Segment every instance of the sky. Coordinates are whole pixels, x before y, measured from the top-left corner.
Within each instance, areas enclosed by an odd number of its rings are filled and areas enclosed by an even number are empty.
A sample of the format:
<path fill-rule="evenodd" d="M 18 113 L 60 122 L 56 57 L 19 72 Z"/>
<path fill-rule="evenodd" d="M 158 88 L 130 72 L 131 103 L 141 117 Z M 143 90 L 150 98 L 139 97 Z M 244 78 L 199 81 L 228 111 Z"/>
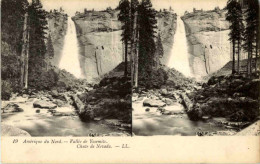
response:
<path fill-rule="evenodd" d="M 81 12 L 86 8 L 88 9 L 103 10 L 110 6 L 110 7 L 114 8 L 118 6 L 119 2 L 119 0 L 41 0 L 44 8 L 47 10 L 54 9 L 59 9 L 61 6 L 65 11 L 65 12 L 72 16 L 74 15 L 76 11 L 80 11 Z M 165 8 L 167 9 L 171 6 L 177 14 L 183 15 L 183 14 L 186 10 L 191 12 L 193 8 L 193 7 L 197 9 L 209 10 L 213 9 L 217 6 L 221 7 L 222 8 L 226 5 L 227 1 L 228 0 L 151 0 L 154 8 L 157 10 Z"/>

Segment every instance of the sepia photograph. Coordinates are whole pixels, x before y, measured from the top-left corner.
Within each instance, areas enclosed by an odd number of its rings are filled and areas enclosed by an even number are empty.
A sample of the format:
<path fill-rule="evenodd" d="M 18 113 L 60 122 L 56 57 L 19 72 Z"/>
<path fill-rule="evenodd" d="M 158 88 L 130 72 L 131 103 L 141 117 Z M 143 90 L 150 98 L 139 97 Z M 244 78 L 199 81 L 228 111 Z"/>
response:
<path fill-rule="evenodd" d="M 132 136 L 131 124 L 132 120 L 130 66 L 127 70 L 125 62 L 125 55 L 123 50 L 121 22 L 118 16 L 120 9 L 111 8 L 107 2 L 84 1 L 28 0 L 1 0 L 1 34 L 2 38 L 1 47 L 1 97 L 2 101 L 1 112 L 1 136 L 120 136 Z M 115 7 L 119 2 L 114 1 Z"/>
<path fill-rule="evenodd" d="M 172 0 L 165 8 L 158 8 L 160 2 L 146 1 L 142 1 L 139 5 L 139 12 L 136 25 L 138 35 L 133 38 L 137 41 L 137 62 L 134 62 L 135 67 L 133 69 L 135 75 L 134 79 L 132 99 L 133 115 L 133 135 L 144 136 L 164 135 L 185 136 L 210 136 L 259 135 L 259 86 L 260 82 L 259 77 L 259 2 L 256 0 L 236 0 L 220 1 L 216 0 L 204 1 L 176 1 Z"/>
<path fill-rule="evenodd" d="M 259 15 L 259 0 L 1 0 L 1 148 L 3 161 L 7 163 L 37 163 L 41 162 L 52 163 L 87 163 L 107 162 L 114 163 L 139 162 L 150 163 L 167 162 L 204 162 L 245 162 L 244 157 L 250 161 L 259 161 L 259 147 L 260 125 L 260 94 Z M 64 155 L 60 159 L 58 153 Z M 35 152 L 33 157 L 27 157 Z"/>

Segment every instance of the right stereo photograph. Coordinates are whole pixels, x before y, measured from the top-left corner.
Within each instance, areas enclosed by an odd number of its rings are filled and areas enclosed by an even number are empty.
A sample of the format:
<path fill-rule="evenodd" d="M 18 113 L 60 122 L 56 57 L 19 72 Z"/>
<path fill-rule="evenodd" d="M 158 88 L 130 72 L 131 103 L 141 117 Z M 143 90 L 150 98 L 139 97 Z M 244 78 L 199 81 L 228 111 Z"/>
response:
<path fill-rule="evenodd" d="M 260 136 L 259 105 L 259 88 L 260 84 L 259 75 L 259 7 L 258 0 L 218 0 L 194 2 L 188 1 L 170 1 L 166 2 L 145 0 L 130 0 L 129 7 L 130 12 L 124 12 L 124 6 L 119 6 L 120 14 L 130 13 L 129 21 L 123 22 L 123 39 L 128 39 L 130 59 L 131 63 L 132 101 L 132 130 L 133 136 L 156 136 L 160 135 L 183 136 Z"/>

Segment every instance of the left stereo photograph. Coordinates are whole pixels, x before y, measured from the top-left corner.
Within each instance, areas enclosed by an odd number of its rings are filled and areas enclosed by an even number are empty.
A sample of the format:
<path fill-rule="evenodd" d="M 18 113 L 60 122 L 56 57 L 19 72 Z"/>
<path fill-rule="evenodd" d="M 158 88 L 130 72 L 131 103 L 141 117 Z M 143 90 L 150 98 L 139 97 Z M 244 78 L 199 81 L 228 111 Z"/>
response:
<path fill-rule="evenodd" d="M 122 38 L 122 22 L 119 10 L 114 9 L 119 5 L 118 1 L 114 1 L 110 4 L 101 2 L 97 4 L 90 0 L 78 1 L 70 0 L 66 1 L 46 0 L 1 0 L 1 124 L 1 136 L 29 136 L 36 137 L 59 136 L 70 136 L 74 137 L 85 136 L 96 137 L 109 136 L 132 137 L 132 97 L 130 59 L 127 45 Z"/>

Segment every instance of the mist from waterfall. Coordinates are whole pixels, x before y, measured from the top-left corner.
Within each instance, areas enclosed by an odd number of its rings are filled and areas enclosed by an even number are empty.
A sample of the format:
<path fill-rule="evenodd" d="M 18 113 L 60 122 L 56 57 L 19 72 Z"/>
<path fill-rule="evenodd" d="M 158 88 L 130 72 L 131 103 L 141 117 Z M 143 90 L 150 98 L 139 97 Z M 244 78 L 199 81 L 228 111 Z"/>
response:
<path fill-rule="evenodd" d="M 64 42 L 64 46 L 62 52 L 61 61 L 60 59 L 59 67 L 60 69 L 64 69 L 74 75 L 75 77 L 80 78 L 82 74 L 81 73 L 80 63 L 79 58 L 79 50 L 77 37 L 75 24 L 74 23 L 71 19 L 72 18 L 68 17 L 68 24 L 67 31 Z"/>
<path fill-rule="evenodd" d="M 180 16 L 178 16 L 177 21 L 177 27 L 176 32 L 174 36 L 174 40 L 173 45 L 171 52 L 170 61 L 169 59 L 168 65 L 170 68 L 174 68 L 185 75 L 186 76 L 190 77 L 191 76 L 191 72 L 189 64 L 189 59 L 188 46 L 187 41 L 185 28 L 184 23 L 181 19 Z"/>

